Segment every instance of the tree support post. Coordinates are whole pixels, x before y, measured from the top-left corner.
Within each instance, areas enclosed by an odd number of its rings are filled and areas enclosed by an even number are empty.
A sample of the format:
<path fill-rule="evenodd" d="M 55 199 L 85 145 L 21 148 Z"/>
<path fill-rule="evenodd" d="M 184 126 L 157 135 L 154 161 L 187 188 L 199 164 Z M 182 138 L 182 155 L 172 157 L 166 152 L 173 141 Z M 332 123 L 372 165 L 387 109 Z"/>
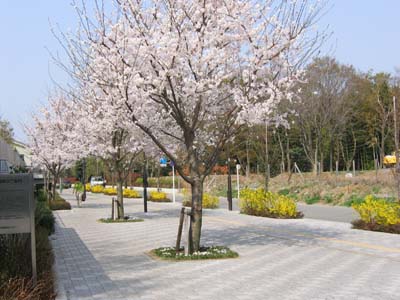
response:
<path fill-rule="evenodd" d="M 185 207 L 182 207 L 180 213 L 179 223 L 177 236 L 176 245 L 176 254 L 178 254 L 180 249 L 181 240 L 183 227 L 184 217 L 185 211 Z"/>

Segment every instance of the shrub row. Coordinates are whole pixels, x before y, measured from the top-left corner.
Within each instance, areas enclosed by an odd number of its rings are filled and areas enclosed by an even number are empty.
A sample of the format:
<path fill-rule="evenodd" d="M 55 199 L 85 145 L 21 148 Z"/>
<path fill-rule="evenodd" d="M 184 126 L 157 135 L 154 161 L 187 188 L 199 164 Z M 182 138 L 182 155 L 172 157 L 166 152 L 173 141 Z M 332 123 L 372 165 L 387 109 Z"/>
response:
<path fill-rule="evenodd" d="M 50 210 L 68 210 L 72 209 L 70 203 L 63 198 L 57 193 L 56 194 L 55 200 L 51 201 L 48 205 L 47 203 L 47 199 L 46 192 L 42 190 L 39 190 L 37 197 L 37 209 L 42 210 L 43 210 L 43 207 Z"/>
<path fill-rule="evenodd" d="M 173 184 L 173 182 L 172 177 L 160 177 L 160 182 L 159 180 L 160 186 L 160 188 L 172 188 Z M 148 186 L 151 187 L 157 187 L 157 178 L 151 177 L 152 178 L 148 178 Z M 134 181 L 134 186 L 143 186 L 143 179 L 144 178 L 141 177 L 137 178 L 135 182 Z M 176 176 L 175 178 L 175 186 L 176 188 L 178 184 L 178 180 Z"/>
<path fill-rule="evenodd" d="M 97 185 L 86 189 L 89 191 L 93 193 L 102 193 L 106 195 L 117 195 L 117 189 L 115 188 L 109 187 L 111 188 L 104 188 L 103 186 Z M 141 198 L 141 196 L 139 192 L 135 190 L 129 189 L 123 189 L 123 197 L 128 198 Z"/>

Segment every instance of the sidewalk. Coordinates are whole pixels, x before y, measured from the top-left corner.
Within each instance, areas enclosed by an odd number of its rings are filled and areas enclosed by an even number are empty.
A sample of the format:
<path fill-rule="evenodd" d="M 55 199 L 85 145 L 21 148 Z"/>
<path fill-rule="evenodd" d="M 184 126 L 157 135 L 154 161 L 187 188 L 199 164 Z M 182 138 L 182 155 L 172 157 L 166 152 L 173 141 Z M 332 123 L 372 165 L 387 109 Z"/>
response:
<path fill-rule="evenodd" d="M 106 224 L 95 222 L 98 218 L 110 215 L 111 197 L 88 194 L 88 199 L 81 208 L 77 208 L 71 194 L 63 194 L 73 204 L 73 210 L 56 212 L 57 226 L 53 240 L 59 283 L 65 292 L 58 299 L 113 299 L 217 299 L 397 299 L 400 292 L 400 239 L 398 235 L 352 230 L 349 224 L 308 219 L 292 220 L 280 220 L 248 216 L 222 210 L 204 210 L 203 233 L 202 240 L 205 245 L 226 245 L 240 253 L 239 259 L 184 262 L 173 262 L 155 261 L 145 254 L 148 250 L 163 246 L 172 246 L 175 241 L 178 222 L 179 204 L 149 203 L 149 215 L 142 213 L 143 204 L 141 199 L 126 199 L 126 212 L 131 215 L 143 217 L 145 222 L 121 224 Z"/>

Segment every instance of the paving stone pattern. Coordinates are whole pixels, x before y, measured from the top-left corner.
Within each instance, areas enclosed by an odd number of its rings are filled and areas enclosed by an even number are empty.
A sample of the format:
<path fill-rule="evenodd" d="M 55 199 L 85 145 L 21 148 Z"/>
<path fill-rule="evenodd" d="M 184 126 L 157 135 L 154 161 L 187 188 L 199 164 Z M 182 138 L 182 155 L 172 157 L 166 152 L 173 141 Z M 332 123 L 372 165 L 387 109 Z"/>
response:
<path fill-rule="evenodd" d="M 56 259 L 55 268 L 58 280 L 58 300 L 103 299 L 107 300 L 150 299 L 174 300 L 187 299 L 244 299 L 400 299 L 400 239 L 398 235 L 352 230 L 349 224 L 308 219 L 296 220 L 278 220 L 248 216 L 224 210 L 204 210 L 203 235 L 202 240 L 204 245 L 225 245 L 240 253 L 240 257 L 236 259 L 180 262 L 169 262 L 154 260 L 146 254 L 149 250 L 162 246 L 174 246 L 178 222 L 179 204 L 150 203 L 148 215 L 143 214 L 143 204 L 141 199 L 125 199 L 125 210 L 127 214 L 145 218 L 143 223 L 108 224 L 100 223 L 95 220 L 111 215 L 111 197 L 88 194 L 88 199 L 81 208 L 77 207 L 70 191 L 64 191 L 63 197 L 71 201 L 74 210 L 56 212 L 57 225 L 55 234 L 51 237 Z"/>

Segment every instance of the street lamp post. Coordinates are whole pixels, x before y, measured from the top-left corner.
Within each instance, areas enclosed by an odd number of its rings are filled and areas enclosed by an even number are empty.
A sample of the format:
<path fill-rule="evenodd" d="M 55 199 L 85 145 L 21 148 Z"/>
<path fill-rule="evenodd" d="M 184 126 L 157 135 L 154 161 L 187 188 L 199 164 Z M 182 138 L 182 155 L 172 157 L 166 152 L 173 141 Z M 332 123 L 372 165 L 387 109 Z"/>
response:
<path fill-rule="evenodd" d="M 144 153 L 144 158 L 143 175 L 143 189 L 144 207 L 144 212 L 147 213 L 147 189 L 148 185 L 147 170 L 147 161 L 146 156 Z"/>
<path fill-rule="evenodd" d="M 237 198 L 239 202 L 240 199 L 240 192 L 239 173 L 241 165 L 240 164 L 238 158 L 236 161 L 236 167 L 237 183 Z"/>

